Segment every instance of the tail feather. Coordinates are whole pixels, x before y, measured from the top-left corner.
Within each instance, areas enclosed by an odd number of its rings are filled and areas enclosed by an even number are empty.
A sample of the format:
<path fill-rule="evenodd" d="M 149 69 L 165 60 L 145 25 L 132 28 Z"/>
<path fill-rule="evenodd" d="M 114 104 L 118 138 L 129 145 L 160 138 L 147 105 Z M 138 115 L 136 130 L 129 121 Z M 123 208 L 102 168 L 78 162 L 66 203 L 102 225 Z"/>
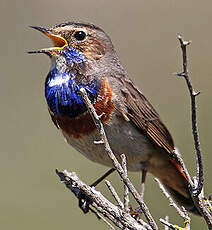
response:
<path fill-rule="evenodd" d="M 167 153 L 163 151 L 159 154 L 161 155 L 156 155 L 151 159 L 149 171 L 155 176 L 159 178 L 162 183 L 166 188 L 172 197 L 180 206 L 184 206 L 188 211 L 197 215 L 201 215 L 198 210 L 195 206 L 190 194 L 188 187 L 188 180 L 180 165 L 173 158 L 169 157 L 167 157 Z"/>
<path fill-rule="evenodd" d="M 187 186 L 187 191 L 188 197 L 186 197 L 180 194 L 180 193 L 173 189 L 168 186 L 165 186 L 167 190 L 168 190 L 170 194 L 179 205 L 184 207 L 190 212 L 197 215 L 201 215 L 197 208 L 196 208 L 192 199 L 190 195 L 190 193 L 188 187 L 188 180 L 180 165 L 174 159 L 170 159 L 170 160 L 175 166 L 177 170 L 185 178 Z"/>
<path fill-rule="evenodd" d="M 186 210 L 196 215 L 197 215 L 201 216 L 200 212 L 198 210 L 195 206 L 191 197 L 190 198 L 190 194 L 188 198 L 187 198 L 184 196 L 180 194 L 180 193 L 166 185 L 164 185 L 167 190 L 175 201 L 176 201 L 179 206 L 183 206 Z M 189 195 L 189 190 L 188 193 Z"/>

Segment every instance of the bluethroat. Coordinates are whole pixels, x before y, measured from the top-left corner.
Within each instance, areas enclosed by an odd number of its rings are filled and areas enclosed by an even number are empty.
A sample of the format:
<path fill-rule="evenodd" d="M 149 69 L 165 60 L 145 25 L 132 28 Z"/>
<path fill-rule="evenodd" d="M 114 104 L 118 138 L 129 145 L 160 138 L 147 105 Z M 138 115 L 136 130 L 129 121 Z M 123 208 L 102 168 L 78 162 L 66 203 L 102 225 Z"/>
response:
<path fill-rule="evenodd" d="M 43 53 L 48 55 L 51 60 L 51 66 L 45 82 L 45 95 L 50 115 L 54 124 L 62 133 L 69 144 L 90 160 L 113 168 L 112 163 L 105 152 L 104 146 L 94 144 L 94 141 L 98 139 L 98 132 L 83 100 L 80 93 L 80 88 L 84 88 L 98 115 L 101 115 L 101 119 L 111 147 L 118 160 L 120 160 L 120 155 L 124 153 L 127 159 L 128 170 L 133 171 L 140 171 L 144 170 L 151 173 L 161 181 L 173 197 L 179 204 L 184 206 L 189 211 L 198 214 L 188 191 L 188 181 L 180 166 L 173 156 L 175 148 L 173 140 L 169 132 L 161 120 L 158 114 L 143 94 L 130 79 L 128 74 L 121 64 L 118 56 L 108 35 L 100 28 L 92 24 L 76 22 L 69 22 L 56 25 L 49 29 L 41 27 L 32 27 L 48 36 L 53 41 L 54 47 L 29 52 L 32 53 Z"/>

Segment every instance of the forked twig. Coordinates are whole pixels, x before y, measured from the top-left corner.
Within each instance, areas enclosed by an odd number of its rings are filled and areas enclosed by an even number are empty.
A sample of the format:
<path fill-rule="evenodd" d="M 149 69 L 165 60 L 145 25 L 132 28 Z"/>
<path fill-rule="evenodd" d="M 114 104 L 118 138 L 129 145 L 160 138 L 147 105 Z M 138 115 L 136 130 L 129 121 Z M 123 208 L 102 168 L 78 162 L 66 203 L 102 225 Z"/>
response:
<path fill-rule="evenodd" d="M 197 178 L 197 183 L 196 187 L 194 182 L 193 185 L 192 191 L 195 196 L 197 196 L 201 193 L 203 186 L 204 177 L 203 176 L 203 167 L 202 156 L 200 147 L 199 134 L 197 124 L 197 116 L 196 101 L 196 97 L 201 93 L 199 92 L 195 92 L 194 88 L 193 87 L 188 73 L 187 54 L 187 49 L 186 49 L 189 44 L 191 44 L 191 41 L 185 41 L 182 36 L 178 33 L 178 39 L 180 43 L 182 51 L 183 63 L 183 70 L 181 73 L 177 73 L 177 76 L 184 77 L 185 80 L 190 94 L 191 102 L 191 109 L 192 125 L 192 129 L 196 154 L 197 174 L 196 178 Z"/>
<path fill-rule="evenodd" d="M 192 85 L 188 72 L 187 50 L 187 46 L 192 43 L 190 42 L 192 41 L 185 41 L 182 36 L 179 34 L 177 36 L 181 46 L 183 62 L 183 71 L 180 73 L 176 73 L 177 76 L 183 77 L 186 81 L 187 86 L 190 94 L 191 102 L 191 111 L 192 125 L 192 129 L 194 141 L 196 156 L 196 165 L 197 171 L 196 176 L 195 178 L 194 176 L 192 181 L 191 179 L 181 157 L 178 154 L 177 158 L 183 169 L 186 174 L 189 181 L 189 187 L 190 193 L 196 207 L 205 219 L 207 224 L 208 224 L 209 229 L 212 229 L 212 219 L 211 210 L 208 210 L 205 200 L 203 196 L 203 182 L 204 182 L 202 154 L 201 152 L 200 145 L 198 129 L 197 124 L 197 119 L 196 98 L 200 92 L 195 92 L 195 91 Z"/>
<path fill-rule="evenodd" d="M 146 228 L 144 227 L 139 223 L 129 214 L 125 212 L 115 205 L 109 201 L 98 191 L 96 191 L 94 187 L 90 187 L 80 180 L 74 172 L 71 173 L 65 170 L 62 172 L 56 170 L 57 175 L 60 177 L 61 182 L 63 182 L 66 186 L 69 189 L 73 192 L 75 196 L 79 199 L 81 193 L 86 194 L 88 200 L 89 198 L 90 202 L 90 205 L 96 209 L 102 215 L 112 222 L 113 224 L 122 229 L 123 227 L 132 230 L 146 230 Z"/>

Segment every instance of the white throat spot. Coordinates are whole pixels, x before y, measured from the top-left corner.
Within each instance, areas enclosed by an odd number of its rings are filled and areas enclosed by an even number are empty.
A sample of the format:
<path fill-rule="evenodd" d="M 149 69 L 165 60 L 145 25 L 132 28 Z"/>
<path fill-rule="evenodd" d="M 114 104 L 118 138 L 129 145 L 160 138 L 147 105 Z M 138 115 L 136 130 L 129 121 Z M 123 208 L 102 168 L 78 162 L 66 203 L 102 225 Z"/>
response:
<path fill-rule="evenodd" d="M 64 84 L 68 85 L 68 83 L 70 79 L 71 78 L 67 75 L 66 75 L 62 77 L 61 75 L 57 75 L 59 76 L 55 76 L 55 78 L 50 80 L 49 85 L 51 87 L 56 86 L 60 86 Z"/>

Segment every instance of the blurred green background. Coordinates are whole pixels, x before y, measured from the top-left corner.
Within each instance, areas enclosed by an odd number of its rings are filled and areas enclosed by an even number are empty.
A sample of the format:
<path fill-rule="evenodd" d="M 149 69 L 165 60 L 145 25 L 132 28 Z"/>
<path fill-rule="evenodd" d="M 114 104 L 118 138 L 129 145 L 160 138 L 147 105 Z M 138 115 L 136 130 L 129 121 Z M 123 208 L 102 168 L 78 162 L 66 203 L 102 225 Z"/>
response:
<path fill-rule="evenodd" d="M 1 105 L 1 132 L 0 179 L 1 183 L 0 198 L 0 229 L 8 230 L 69 229 L 107 229 L 103 222 L 99 221 L 91 214 L 84 216 L 77 206 L 77 201 L 73 196 L 59 181 L 55 173 L 56 168 L 76 171 L 82 180 L 89 183 L 106 171 L 105 167 L 90 162 L 65 143 L 62 136 L 51 122 L 44 97 L 44 81 L 49 69 L 49 62 L 48 57 L 41 55 L 28 55 L 27 51 L 51 46 L 50 41 L 39 33 L 29 28 L 28 25 L 49 26 L 69 20 L 79 20 L 88 21 L 100 26 L 110 35 L 122 62 L 132 77 L 152 103 L 169 129 L 185 160 L 187 166 L 194 176 L 195 161 L 191 131 L 189 96 L 183 80 L 172 75 L 172 73 L 181 70 L 181 54 L 176 35 L 179 31 L 187 39 L 194 41 L 188 50 L 189 60 L 189 67 L 194 87 L 202 92 L 198 99 L 198 116 L 204 162 L 205 180 L 205 193 L 212 193 L 211 176 L 212 178 L 210 148 L 212 136 L 210 132 L 212 128 L 211 120 L 212 110 L 211 104 L 212 64 L 212 32 L 211 25 L 212 17 L 211 13 L 212 5 L 211 0 L 200 1 L 166 0 L 161 1 L 151 0 L 136 0 L 132 1 L 116 0 L 62 0 L 58 1 L 28 0 L 10 1 L 0 0 L 1 52 L 0 58 L 1 68 L 0 101 Z M 182 220 L 176 216 L 175 210 L 169 206 L 167 201 L 160 192 L 151 175 L 149 175 L 146 188 L 145 199 L 156 220 L 168 214 L 171 222 L 182 224 Z M 205 229 L 207 225 L 199 218 L 195 216 L 192 220 L 192 229 Z M 109 178 L 122 196 L 123 192 L 119 177 L 115 175 Z M 133 182 L 139 189 L 140 179 L 140 173 L 130 173 Z M 111 198 L 103 182 L 98 189 Z"/>

